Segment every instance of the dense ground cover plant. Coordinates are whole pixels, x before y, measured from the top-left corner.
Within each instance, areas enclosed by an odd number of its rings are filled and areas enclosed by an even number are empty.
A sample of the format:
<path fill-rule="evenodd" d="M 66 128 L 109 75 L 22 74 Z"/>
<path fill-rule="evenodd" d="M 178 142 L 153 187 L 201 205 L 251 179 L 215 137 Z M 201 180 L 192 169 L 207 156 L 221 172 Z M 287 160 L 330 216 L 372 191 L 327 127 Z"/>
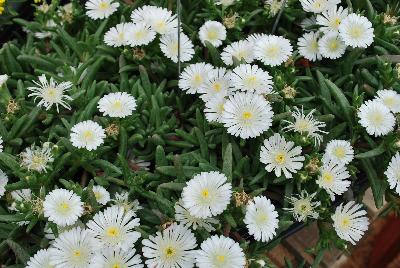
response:
<path fill-rule="evenodd" d="M 359 241 L 368 227 L 367 213 L 361 202 L 364 191 L 371 186 L 377 208 L 382 206 L 384 196 L 389 203 L 384 213 L 399 210 L 400 180 L 398 118 L 400 107 L 399 27 L 397 23 L 398 5 L 389 1 L 342 1 L 312 0 L 290 1 L 130 1 L 92 0 L 62 4 L 58 1 L 36 3 L 34 21 L 17 18 L 12 22 L 21 26 L 25 35 L 5 43 L 0 51 L 0 197 L 0 260 L 11 267 L 160 267 L 262 267 L 268 263 L 265 252 L 277 245 L 285 234 L 296 226 L 318 221 L 320 241 L 309 251 L 317 256 L 316 267 L 325 250 L 335 246 L 342 249 Z"/>

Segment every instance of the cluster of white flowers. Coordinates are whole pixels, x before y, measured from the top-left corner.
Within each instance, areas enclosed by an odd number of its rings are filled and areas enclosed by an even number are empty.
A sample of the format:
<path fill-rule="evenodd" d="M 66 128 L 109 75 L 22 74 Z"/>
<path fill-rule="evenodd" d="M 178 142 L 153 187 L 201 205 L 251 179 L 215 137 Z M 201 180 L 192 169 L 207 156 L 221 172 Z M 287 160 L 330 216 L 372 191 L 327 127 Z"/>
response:
<path fill-rule="evenodd" d="M 372 44 L 374 36 L 372 24 L 366 17 L 353 13 L 349 14 L 349 10 L 338 5 L 342 1 L 318 0 L 301 0 L 302 7 L 305 11 L 317 14 L 303 23 L 307 32 L 303 36 L 299 38 L 297 43 L 299 52 L 302 56 L 311 61 L 321 60 L 323 58 L 336 59 L 341 57 L 345 52 L 347 47 L 355 47 L 365 48 Z M 314 30 L 308 31 L 309 28 L 314 28 L 319 25 L 319 30 Z"/>
<path fill-rule="evenodd" d="M 170 59 L 174 62 L 178 62 L 178 57 L 181 62 L 190 61 L 195 53 L 193 44 L 187 35 L 184 34 L 182 28 L 178 34 L 178 21 L 176 16 L 170 11 L 164 8 L 146 5 L 132 11 L 131 18 L 132 22 L 122 22 L 111 28 L 104 34 L 104 41 L 107 45 L 115 47 L 127 46 L 136 47 L 150 44 L 159 34 L 160 49 L 166 57 Z M 201 37 L 203 32 L 210 41 L 217 40 L 220 36 L 218 30 L 219 28 L 212 25 L 199 32 Z"/>

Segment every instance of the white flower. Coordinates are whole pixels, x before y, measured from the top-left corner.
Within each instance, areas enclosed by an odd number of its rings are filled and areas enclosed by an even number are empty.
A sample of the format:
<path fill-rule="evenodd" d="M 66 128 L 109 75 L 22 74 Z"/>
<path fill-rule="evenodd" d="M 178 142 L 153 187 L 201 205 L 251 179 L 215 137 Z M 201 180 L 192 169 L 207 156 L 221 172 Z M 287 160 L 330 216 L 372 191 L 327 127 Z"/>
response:
<path fill-rule="evenodd" d="M 300 0 L 300 2 L 304 11 L 315 13 L 320 13 L 333 7 L 334 6 L 335 6 L 341 2 L 341 0 Z"/>
<path fill-rule="evenodd" d="M 367 133 L 376 137 L 385 135 L 394 130 L 396 122 L 394 115 L 390 111 L 381 101 L 377 100 L 368 100 L 359 108 L 358 117 L 360 118 L 359 122 L 366 129 Z"/>
<path fill-rule="evenodd" d="M 269 35 L 262 33 L 252 33 L 254 34 L 250 34 L 246 39 L 246 41 L 250 42 L 250 43 L 254 50 L 254 47 L 258 41 L 259 41 L 264 38 L 269 36 Z"/>
<path fill-rule="evenodd" d="M 100 19 L 108 18 L 110 16 L 116 11 L 120 4 L 117 2 L 112 1 L 114 0 L 88 0 L 85 5 L 86 11 L 86 15 L 95 20 Z"/>
<path fill-rule="evenodd" d="M 222 173 L 215 171 L 203 172 L 194 176 L 183 189 L 182 194 L 183 206 L 189 211 L 192 216 L 204 219 L 221 214 L 227 207 L 230 202 L 232 192 L 231 190 L 232 186 L 231 183 L 227 182 L 227 177 Z"/>
<path fill-rule="evenodd" d="M 346 48 L 346 46 L 342 39 L 337 33 L 333 32 L 330 32 L 326 34 L 319 40 L 318 44 L 319 46 L 319 50 L 322 56 L 327 58 L 334 59 L 340 58 L 345 52 Z"/>
<path fill-rule="evenodd" d="M 115 205 L 120 207 L 124 209 L 125 213 L 127 211 L 131 211 L 136 217 L 136 212 L 143 208 L 140 205 L 138 200 L 129 201 L 129 193 L 125 191 L 119 193 L 117 192 L 112 200 Z"/>
<path fill-rule="evenodd" d="M 35 255 L 31 257 L 27 263 L 25 268 L 55 268 L 55 266 L 50 264 L 50 254 L 49 250 L 45 249 L 40 249 L 42 250 L 37 251 Z"/>
<path fill-rule="evenodd" d="M 317 193 L 309 194 L 304 190 L 302 190 L 300 194 L 296 196 L 296 195 L 288 197 L 286 197 L 289 202 L 293 205 L 293 208 L 284 208 L 284 210 L 289 211 L 292 213 L 296 221 L 301 222 L 305 222 L 307 218 L 316 219 L 318 219 L 319 215 L 315 210 L 315 208 L 319 207 L 321 203 L 318 201 L 312 202 L 313 199 Z"/>
<path fill-rule="evenodd" d="M 104 142 L 105 132 L 103 128 L 97 123 L 90 120 L 89 120 L 78 123 L 72 127 L 71 132 L 71 139 L 72 145 L 78 148 L 85 148 L 90 151 L 94 150 Z"/>
<path fill-rule="evenodd" d="M 289 59 L 292 54 L 293 50 L 289 40 L 280 36 L 271 35 L 267 35 L 258 40 L 254 48 L 255 58 L 261 61 L 266 65 L 275 66 L 279 65 Z"/>
<path fill-rule="evenodd" d="M 199 62 L 201 63 L 192 64 L 187 66 L 180 75 L 178 84 L 180 89 L 185 91 L 189 94 L 194 94 L 199 92 L 199 90 L 208 79 L 209 73 L 214 69 L 213 66 L 207 63 Z"/>
<path fill-rule="evenodd" d="M 189 268 L 194 266 L 194 250 L 197 246 L 196 239 L 192 232 L 182 225 L 178 225 L 175 223 L 161 232 L 157 232 L 155 236 L 150 236 L 142 241 L 143 247 L 143 256 L 148 259 L 145 262 L 148 267 L 171 268 Z"/>
<path fill-rule="evenodd" d="M 204 46 L 205 45 L 205 41 L 207 41 L 211 43 L 214 47 L 219 47 L 226 38 L 226 30 L 225 26 L 221 23 L 216 21 L 206 21 L 201 27 L 199 30 L 199 37 Z"/>
<path fill-rule="evenodd" d="M 387 169 L 384 173 L 388 180 L 390 187 L 390 189 L 395 189 L 396 193 L 400 195 L 400 154 L 398 151 L 395 156 L 393 156 L 389 164 Z"/>
<path fill-rule="evenodd" d="M 215 0 L 215 4 L 217 5 L 221 5 L 226 7 L 234 4 L 236 0 Z"/>
<path fill-rule="evenodd" d="M 171 60 L 176 63 L 178 62 L 178 36 L 175 32 L 171 34 L 163 35 L 160 39 L 160 48 L 164 55 Z M 180 47 L 179 51 L 180 57 L 180 62 L 186 62 L 191 60 L 195 52 L 193 48 L 193 44 L 189 38 L 184 33 L 180 33 Z"/>
<path fill-rule="evenodd" d="M 56 223 L 57 225 L 62 226 L 70 225 L 74 224 L 83 213 L 83 203 L 78 195 L 73 192 L 69 190 L 63 189 L 55 189 L 46 195 L 45 199 L 43 203 L 44 216 L 48 218 L 52 222 Z"/>
<path fill-rule="evenodd" d="M 124 211 L 123 207 L 113 206 L 105 209 L 105 210 L 94 215 L 92 220 L 87 223 L 88 230 L 95 238 L 95 239 L 105 247 L 120 248 L 127 251 L 140 237 L 140 232 L 133 231 L 135 227 L 139 226 L 139 219 L 134 217 L 136 213 L 129 211 Z"/>
<path fill-rule="evenodd" d="M 2 74 L 4 75 L 0 75 L 0 87 L 1 87 L 7 82 L 8 78 L 9 78 L 7 74 Z"/>
<path fill-rule="evenodd" d="M 270 14 L 273 16 L 277 15 L 281 8 L 282 8 L 283 2 L 284 1 L 278 0 L 266 0 L 265 3 L 267 7 L 268 5 L 270 12 Z M 287 1 L 286 4 L 287 6 Z"/>
<path fill-rule="evenodd" d="M 196 256 L 196 265 L 200 268 L 244 268 L 246 264 L 246 259 L 242 249 L 240 248 L 239 244 L 230 238 L 224 236 L 220 236 L 214 235 L 205 240 L 201 245 L 201 249 L 197 251 Z"/>
<path fill-rule="evenodd" d="M 28 88 L 29 91 L 33 91 L 27 96 L 31 97 L 31 96 L 35 97 L 34 100 L 35 102 L 38 97 L 40 100 L 37 106 L 44 106 L 48 111 L 55 104 L 58 112 L 59 112 L 59 104 L 65 108 L 70 110 L 71 108 L 69 104 L 65 101 L 70 101 L 73 99 L 69 96 L 63 94 L 68 90 L 74 85 L 70 82 L 62 82 L 59 84 L 53 80 L 53 77 L 51 77 L 49 83 L 44 74 L 39 77 L 39 82 L 33 81 L 33 82 L 37 86 L 29 87 Z"/>
<path fill-rule="evenodd" d="M 104 96 L 100 99 L 98 103 L 98 107 L 99 111 L 103 113 L 104 116 L 116 117 L 123 118 L 132 115 L 132 113 L 136 108 L 136 101 L 134 97 L 129 94 L 125 92 L 117 92 L 113 93 L 110 93 Z"/>
<path fill-rule="evenodd" d="M 295 146 L 294 142 L 290 141 L 287 142 L 284 137 L 277 133 L 268 139 L 264 140 L 264 146 L 261 147 L 260 158 L 260 162 L 266 164 L 265 169 L 269 172 L 274 170 L 277 177 L 280 177 L 283 171 L 285 178 L 292 178 L 292 173 L 297 173 L 298 170 L 302 168 L 305 157 L 301 155 L 302 149 L 300 146 Z"/>
<path fill-rule="evenodd" d="M 104 37 L 104 41 L 107 45 L 115 47 L 117 47 L 129 45 L 129 36 L 128 36 L 130 25 L 129 23 L 119 23 L 114 27 L 111 28 L 105 33 Z"/>
<path fill-rule="evenodd" d="M 208 78 L 202 85 L 197 92 L 202 94 L 201 98 L 205 101 L 213 99 L 219 96 L 227 96 L 231 91 L 232 82 L 231 81 L 231 72 L 224 68 L 216 68 L 209 73 Z"/>
<path fill-rule="evenodd" d="M 154 40 L 156 36 L 156 32 L 150 28 L 150 26 L 144 23 L 128 23 L 128 29 L 127 33 L 128 37 L 127 37 L 129 45 L 132 47 L 144 45 L 148 44 Z"/>
<path fill-rule="evenodd" d="M 297 107 L 293 107 L 295 111 L 292 112 L 292 116 L 294 117 L 294 123 L 286 120 L 283 121 L 290 124 L 282 129 L 288 131 L 293 131 L 297 132 L 301 134 L 305 134 L 309 137 L 313 138 L 316 145 L 319 145 L 322 140 L 321 134 L 325 134 L 326 132 L 319 129 L 326 126 L 326 124 L 315 119 L 313 115 L 315 109 L 311 110 L 307 115 L 304 113 L 303 106 L 300 111 Z"/>
<path fill-rule="evenodd" d="M 267 71 L 264 71 L 256 65 L 245 64 L 241 64 L 232 70 L 231 81 L 232 79 L 232 85 L 235 91 L 236 90 L 248 92 L 254 92 L 260 94 L 268 94 L 272 93 L 273 83 L 272 78 Z"/>
<path fill-rule="evenodd" d="M 49 240 L 49 244 L 51 245 L 55 242 L 54 241 L 60 234 L 64 232 L 69 231 L 77 227 L 80 227 L 81 229 L 85 229 L 85 225 L 79 220 L 77 220 L 74 224 L 65 226 L 57 226 L 57 237 L 56 236 L 56 235 L 51 228 L 49 222 L 50 224 L 49 220 L 45 225 L 44 230 L 44 236 Z"/>
<path fill-rule="evenodd" d="M 103 205 L 106 205 L 110 200 L 110 195 L 108 191 L 103 187 L 99 185 L 95 185 L 97 186 L 93 186 L 93 192 L 97 202 Z"/>
<path fill-rule="evenodd" d="M 348 10 L 340 6 L 334 6 L 329 9 L 316 16 L 316 23 L 321 26 L 323 27 L 319 28 L 325 33 L 332 31 L 337 33 L 339 29 L 339 25 L 340 25 L 343 19 L 345 19 L 348 15 Z"/>
<path fill-rule="evenodd" d="M 249 63 L 253 62 L 254 58 L 253 50 L 253 46 L 252 42 L 245 40 L 239 40 L 241 41 L 234 42 L 224 48 L 222 53 L 221 54 L 221 58 L 226 65 L 233 65 L 233 57 L 234 57 L 239 61 L 243 60 L 247 63 Z"/>
<path fill-rule="evenodd" d="M 354 13 L 349 15 L 343 20 L 339 26 L 339 33 L 345 44 L 352 47 L 358 47 L 365 48 L 372 44 L 374 36 L 372 25 L 372 23 L 365 17 Z"/>
<path fill-rule="evenodd" d="M 316 182 L 321 188 L 325 189 L 330 196 L 333 201 L 336 195 L 342 195 L 350 186 L 351 182 L 347 180 L 350 176 L 350 175 L 345 166 L 337 164 L 333 162 L 324 163 L 322 167 L 320 167 L 320 174 Z"/>
<path fill-rule="evenodd" d="M 127 252 L 120 249 L 106 248 L 106 249 L 101 251 L 101 252 L 96 254 L 94 258 L 90 267 L 93 268 L 144 268 L 142 261 L 139 254 L 135 254 L 136 252 L 135 248 L 130 248 Z"/>
<path fill-rule="evenodd" d="M 229 133 L 235 136 L 238 136 L 244 139 L 257 137 L 269 129 L 272 125 L 272 118 L 274 114 L 270 103 L 263 97 L 257 94 L 249 93 L 235 93 L 232 97 L 231 95 L 224 105 L 224 109 L 221 120 Z"/>
<path fill-rule="evenodd" d="M 298 44 L 297 42 L 299 52 L 302 56 L 309 60 L 314 61 L 322 59 L 322 56 L 319 49 L 318 43 L 319 33 L 317 32 L 308 32 L 310 33 L 305 33 L 303 36 L 298 39 Z"/>
<path fill-rule="evenodd" d="M 316 16 L 311 16 L 306 18 L 301 21 L 300 25 L 303 30 L 307 32 L 310 31 L 314 31 L 314 29 L 310 29 L 315 27 L 312 27 L 316 25 Z"/>
<path fill-rule="evenodd" d="M 255 240 L 263 242 L 267 242 L 271 240 L 276 234 L 276 230 L 278 227 L 279 220 L 278 219 L 278 214 L 276 211 L 274 206 L 269 199 L 264 196 L 257 196 L 251 201 L 249 203 L 246 208 L 246 212 L 244 222 L 247 226 L 250 235 L 254 236 Z"/>
<path fill-rule="evenodd" d="M 33 145 L 32 146 L 25 149 L 26 150 L 20 153 L 21 162 L 21 166 L 28 170 L 29 171 L 33 170 L 39 172 L 39 173 L 46 172 L 48 167 L 48 164 L 53 162 L 54 160 L 52 153 L 52 149 L 49 145 L 48 143 L 44 143 L 42 147 L 37 147 Z"/>
<path fill-rule="evenodd" d="M 224 112 L 224 107 L 226 100 L 225 96 L 218 96 L 206 101 L 205 106 L 205 110 L 204 110 L 207 121 L 211 122 L 215 122 L 222 123 L 222 119 L 221 121 L 223 110 Z"/>
<path fill-rule="evenodd" d="M 204 219 L 192 216 L 189 211 L 185 208 L 184 208 L 182 200 L 180 200 L 174 205 L 175 211 L 175 219 L 182 224 L 187 228 L 193 228 L 194 231 L 198 228 L 203 228 L 209 232 L 211 232 L 215 230 L 215 228 L 211 225 L 214 224 L 218 224 L 219 222 L 218 220 L 210 217 L 211 218 L 206 218 Z"/>
<path fill-rule="evenodd" d="M 81 227 L 76 227 L 69 231 L 64 232 L 59 235 L 49 249 L 50 257 L 50 263 L 56 267 L 65 268 L 89 268 L 93 260 L 94 254 L 98 249 L 98 245 L 94 239 L 88 231 L 80 228 Z"/>
<path fill-rule="evenodd" d="M 355 242 L 359 241 L 366 230 L 368 230 L 368 226 L 369 224 L 367 216 L 366 218 L 367 213 L 360 204 L 357 204 L 353 201 L 351 201 L 346 204 L 342 203 L 341 205 L 337 207 L 335 213 L 331 216 L 333 221 L 333 226 L 338 236 L 342 239 L 350 242 L 354 245 L 356 244 Z"/>
<path fill-rule="evenodd" d="M 354 156 L 354 152 L 353 148 L 350 143 L 350 142 L 343 140 L 331 140 L 327 145 L 325 151 L 324 157 L 324 161 L 331 161 L 341 165 L 345 165 L 350 163 L 353 160 Z"/>
<path fill-rule="evenodd" d="M 164 8 L 153 6 L 146 5 L 136 9 L 132 12 L 131 16 L 132 22 L 137 23 L 145 23 L 151 27 L 155 31 L 160 34 L 168 34 L 172 33 L 177 32 L 178 23 L 176 15 L 172 15 L 172 12 Z"/>
<path fill-rule="evenodd" d="M 2 145 L 3 141 L 3 140 L 1 136 L 0 137 L 0 152 L 4 151 L 3 150 L 3 143 Z"/>
<path fill-rule="evenodd" d="M 384 105 L 394 113 L 400 113 L 400 94 L 393 90 L 389 89 L 385 89 L 381 90 L 378 90 L 376 99 L 380 100 Z"/>

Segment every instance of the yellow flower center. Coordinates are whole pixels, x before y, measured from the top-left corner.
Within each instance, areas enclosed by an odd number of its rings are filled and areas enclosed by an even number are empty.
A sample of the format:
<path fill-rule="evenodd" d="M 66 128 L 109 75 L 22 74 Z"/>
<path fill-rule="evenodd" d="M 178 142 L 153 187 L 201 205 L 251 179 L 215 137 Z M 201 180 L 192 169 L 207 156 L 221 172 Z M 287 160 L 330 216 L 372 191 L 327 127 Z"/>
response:
<path fill-rule="evenodd" d="M 347 217 L 343 217 L 342 222 L 341 220 L 341 224 L 342 228 L 345 228 L 346 229 L 350 227 L 351 222 L 349 218 Z"/>
<path fill-rule="evenodd" d="M 253 116 L 254 115 L 250 112 L 248 111 L 244 111 L 242 115 L 243 119 L 247 120 L 252 118 Z"/>
<path fill-rule="evenodd" d="M 345 149 L 343 147 L 339 147 L 334 150 L 334 155 L 339 158 L 341 158 L 345 157 Z"/>
<path fill-rule="evenodd" d="M 218 92 L 222 89 L 222 85 L 220 83 L 216 83 L 213 85 L 213 89 Z"/>
<path fill-rule="evenodd" d="M 80 257 L 82 254 L 80 250 L 73 250 L 72 254 L 73 254 L 74 257 Z"/>
<path fill-rule="evenodd" d="M 68 203 L 64 201 L 60 203 L 58 208 L 59 208 L 58 210 L 59 212 L 64 214 L 65 213 L 66 213 L 70 211 L 70 207 Z"/>
<path fill-rule="evenodd" d="M 333 181 L 333 177 L 334 179 L 333 175 L 327 172 L 324 172 L 322 176 L 323 180 L 327 183 L 332 183 Z"/>
<path fill-rule="evenodd" d="M 283 152 L 279 152 L 281 153 L 277 153 L 275 156 L 275 159 L 276 163 L 280 164 L 284 164 L 286 159 L 285 154 Z"/>
<path fill-rule="evenodd" d="M 273 45 L 269 46 L 265 49 L 265 52 L 266 56 L 274 58 L 275 56 L 276 58 L 278 54 L 280 49 L 279 48 L 279 47 L 275 45 L 271 46 Z"/>
<path fill-rule="evenodd" d="M 340 18 L 336 18 L 334 21 L 334 24 L 336 27 L 340 25 L 341 21 Z"/>
<path fill-rule="evenodd" d="M 256 217 L 255 222 L 258 224 L 263 224 L 267 222 L 268 218 L 268 216 L 264 213 L 258 213 L 258 215 Z"/>
<path fill-rule="evenodd" d="M 207 37 L 209 40 L 213 40 L 217 39 L 218 36 L 217 31 L 213 30 L 209 30 L 207 33 Z"/>
<path fill-rule="evenodd" d="M 199 74 L 195 74 L 197 75 L 194 75 L 193 79 L 196 84 L 200 85 L 203 81 L 202 76 Z"/>
<path fill-rule="evenodd" d="M 216 258 L 217 262 L 222 263 L 225 261 L 225 256 L 223 255 L 217 255 Z"/>
<path fill-rule="evenodd" d="M 88 130 L 86 131 L 84 131 L 83 134 L 84 139 L 89 140 L 93 138 L 94 136 L 92 131 Z"/>
<path fill-rule="evenodd" d="M 390 97 L 389 98 L 385 98 L 383 101 L 385 105 L 390 107 L 395 105 L 396 102 L 394 98 Z"/>
<path fill-rule="evenodd" d="M 100 199 L 101 199 L 102 195 L 98 192 L 94 192 L 94 195 L 97 201 Z"/>
<path fill-rule="evenodd" d="M 165 249 L 165 253 L 166 257 L 169 257 L 167 258 L 174 256 L 176 252 L 176 250 L 172 247 L 170 246 Z"/>
<path fill-rule="evenodd" d="M 201 192 L 203 193 L 201 193 L 204 198 L 208 198 L 209 196 L 209 191 L 210 190 L 206 189 Z"/>
<path fill-rule="evenodd" d="M 163 20 L 157 20 L 154 24 L 155 28 L 159 30 L 160 31 L 164 30 L 166 27 L 166 22 Z"/>
<path fill-rule="evenodd" d="M 334 51 L 335 49 L 336 51 L 339 46 L 338 42 L 335 40 L 334 40 L 329 44 L 329 48 Z"/>
<path fill-rule="evenodd" d="M 120 110 L 122 107 L 122 102 L 120 100 L 116 100 L 113 104 L 113 108 L 117 110 Z"/>
<path fill-rule="evenodd" d="M 381 113 L 373 113 L 369 115 L 369 118 L 372 123 L 377 124 L 381 124 L 382 120 L 383 122 L 383 117 Z"/>
<path fill-rule="evenodd" d="M 56 97 L 57 94 L 57 90 L 53 87 L 48 87 L 46 93 L 49 98 L 53 98 Z"/>
<path fill-rule="evenodd" d="M 118 37 L 119 41 L 123 41 L 125 36 L 124 33 L 125 32 L 120 32 L 118 35 Z"/>
<path fill-rule="evenodd" d="M 45 162 L 45 160 L 43 156 L 39 155 L 34 155 L 32 158 L 32 165 L 33 169 L 37 169 L 43 167 L 43 166 Z"/>
<path fill-rule="evenodd" d="M 361 27 L 356 25 L 357 26 L 353 26 L 350 31 L 351 32 L 349 32 L 352 38 L 356 38 L 357 39 L 361 37 L 362 35 L 362 31 Z"/>
<path fill-rule="evenodd" d="M 112 268 L 121 268 L 121 265 L 118 263 L 114 263 L 116 264 L 113 264 Z"/>
<path fill-rule="evenodd" d="M 135 34 L 134 34 L 136 39 L 143 39 L 145 35 L 145 34 L 143 30 L 138 30 L 140 31 L 135 32 Z"/>
<path fill-rule="evenodd" d="M 100 10 L 104 10 L 109 8 L 109 6 L 110 6 L 107 2 L 103 1 L 101 3 L 100 1 L 99 8 Z"/>
<path fill-rule="evenodd" d="M 218 107 L 218 110 L 222 113 L 224 109 L 224 104 L 220 104 Z"/>
<path fill-rule="evenodd" d="M 311 43 L 311 48 L 314 50 L 318 49 L 318 42 L 315 40 L 314 39 Z"/>
<path fill-rule="evenodd" d="M 116 227 L 109 227 L 106 231 L 107 236 L 111 237 L 115 237 L 119 235 L 119 229 Z"/>
<path fill-rule="evenodd" d="M 305 132 L 309 131 L 310 127 L 310 123 L 306 120 L 300 120 L 296 122 L 296 128 L 301 132 Z"/>

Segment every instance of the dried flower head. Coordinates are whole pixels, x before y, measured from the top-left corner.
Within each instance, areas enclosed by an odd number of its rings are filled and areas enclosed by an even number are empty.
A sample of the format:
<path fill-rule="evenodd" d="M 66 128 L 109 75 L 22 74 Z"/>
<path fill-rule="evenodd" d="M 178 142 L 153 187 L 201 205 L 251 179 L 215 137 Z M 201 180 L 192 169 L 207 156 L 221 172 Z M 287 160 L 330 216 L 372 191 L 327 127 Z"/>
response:
<path fill-rule="evenodd" d="M 16 101 L 12 99 L 10 99 L 7 105 L 7 108 L 6 109 L 8 114 L 13 114 L 17 112 L 20 108 L 20 107 L 17 101 Z"/>
<path fill-rule="evenodd" d="M 293 87 L 289 85 L 284 85 L 286 86 L 282 89 L 283 97 L 286 99 L 294 99 L 297 93 L 296 89 Z"/>
<path fill-rule="evenodd" d="M 250 200 L 252 200 L 252 197 L 248 194 L 246 192 L 242 191 L 243 192 L 234 192 L 233 195 L 235 202 L 235 206 L 238 207 L 245 205 L 247 205 Z"/>

